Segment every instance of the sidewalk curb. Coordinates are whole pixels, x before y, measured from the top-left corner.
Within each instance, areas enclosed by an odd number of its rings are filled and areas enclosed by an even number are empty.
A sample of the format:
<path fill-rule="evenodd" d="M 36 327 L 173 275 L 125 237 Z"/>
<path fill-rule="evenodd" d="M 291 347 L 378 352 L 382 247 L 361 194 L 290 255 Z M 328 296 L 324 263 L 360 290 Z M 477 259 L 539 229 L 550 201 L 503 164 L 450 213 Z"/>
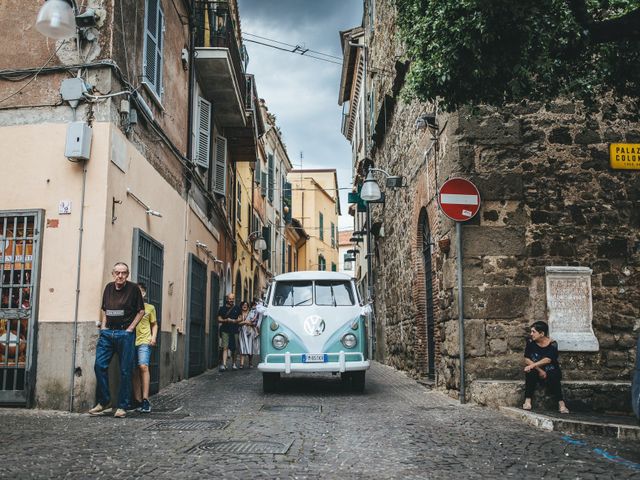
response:
<path fill-rule="evenodd" d="M 547 431 L 558 431 L 566 433 L 575 433 L 601 436 L 627 440 L 640 440 L 640 426 L 625 425 L 610 423 L 600 423 L 567 419 L 562 419 L 513 407 L 499 407 L 499 411 L 507 416 L 521 421 L 528 425 Z"/>

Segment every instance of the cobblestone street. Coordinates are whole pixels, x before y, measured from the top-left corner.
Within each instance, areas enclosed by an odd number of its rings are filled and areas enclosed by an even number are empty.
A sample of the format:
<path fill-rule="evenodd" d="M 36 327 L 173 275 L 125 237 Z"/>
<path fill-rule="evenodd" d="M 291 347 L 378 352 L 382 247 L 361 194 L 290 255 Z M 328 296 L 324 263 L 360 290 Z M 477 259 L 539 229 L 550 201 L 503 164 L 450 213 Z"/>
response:
<path fill-rule="evenodd" d="M 605 479 L 640 478 L 640 450 L 635 442 L 540 431 L 512 420 L 493 410 L 472 405 L 464 405 L 420 385 L 390 367 L 374 364 L 368 375 L 365 395 L 346 392 L 338 378 L 325 375 L 284 379 L 277 394 L 263 395 L 260 374 L 255 369 L 221 373 L 214 371 L 168 387 L 152 399 L 154 410 L 150 415 L 131 414 L 122 420 L 112 418 L 36 410 L 0 409 L 3 459 L 0 478 L 331 478 L 520 478 Z"/>

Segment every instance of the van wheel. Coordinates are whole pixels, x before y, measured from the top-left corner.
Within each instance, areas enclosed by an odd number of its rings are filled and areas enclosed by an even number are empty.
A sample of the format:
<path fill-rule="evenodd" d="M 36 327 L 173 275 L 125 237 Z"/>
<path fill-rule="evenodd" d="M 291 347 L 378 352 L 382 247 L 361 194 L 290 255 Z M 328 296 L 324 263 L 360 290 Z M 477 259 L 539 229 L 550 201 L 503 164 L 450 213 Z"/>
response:
<path fill-rule="evenodd" d="M 365 371 L 356 371 L 352 372 L 351 371 L 352 388 L 354 392 L 359 393 L 363 393 L 365 386 Z"/>
<path fill-rule="evenodd" d="M 267 372 L 263 372 L 263 393 L 273 393 L 276 389 L 277 384 L 280 379 L 280 373 Z"/>

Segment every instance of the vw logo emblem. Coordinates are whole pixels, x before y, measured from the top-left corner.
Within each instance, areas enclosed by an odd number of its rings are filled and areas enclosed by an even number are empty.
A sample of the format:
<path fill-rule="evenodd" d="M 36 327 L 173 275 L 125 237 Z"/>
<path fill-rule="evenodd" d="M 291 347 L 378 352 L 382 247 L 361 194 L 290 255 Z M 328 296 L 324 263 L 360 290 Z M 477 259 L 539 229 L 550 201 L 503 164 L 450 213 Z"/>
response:
<path fill-rule="evenodd" d="M 325 328 L 325 323 L 323 319 L 319 316 L 315 315 L 311 315 L 304 320 L 304 327 L 305 331 L 308 335 L 315 336 L 319 336 L 324 332 Z"/>

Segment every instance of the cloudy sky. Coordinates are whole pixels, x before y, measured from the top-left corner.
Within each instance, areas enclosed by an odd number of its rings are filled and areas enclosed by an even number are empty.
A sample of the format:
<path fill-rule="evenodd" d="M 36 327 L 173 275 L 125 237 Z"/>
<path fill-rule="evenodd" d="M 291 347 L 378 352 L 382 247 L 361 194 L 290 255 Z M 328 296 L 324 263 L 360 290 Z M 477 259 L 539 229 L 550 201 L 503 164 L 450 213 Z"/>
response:
<path fill-rule="evenodd" d="M 259 96 L 265 100 L 269 109 L 277 118 L 277 124 L 281 129 L 290 159 L 295 168 L 300 168 L 300 152 L 303 152 L 302 168 L 337 168 L 339 188 L 351 187 L 351 152 L 349 143 L 341 133 L 342 108 L 337 104 L 341 69 L 340 65 L 310 58 L 246 41 L 244 42 L 250 57 L 248 73 L 255 74 Z M 339 32 L 360 25 L 362 20 L 362 0 L 238 0 L 241 26 L 245 39 L 266 43 L 290 50 L 296 45 L 318 52 L 340 58 L 333 58 L 312 52 L 308 53 L 340 64 L 341 57 Z M 347 212 L 347 189 L 342 189 L 340 194 L 342 215 L 339 224 L 340 228 L 352 227 L 352 219 Z"/>

